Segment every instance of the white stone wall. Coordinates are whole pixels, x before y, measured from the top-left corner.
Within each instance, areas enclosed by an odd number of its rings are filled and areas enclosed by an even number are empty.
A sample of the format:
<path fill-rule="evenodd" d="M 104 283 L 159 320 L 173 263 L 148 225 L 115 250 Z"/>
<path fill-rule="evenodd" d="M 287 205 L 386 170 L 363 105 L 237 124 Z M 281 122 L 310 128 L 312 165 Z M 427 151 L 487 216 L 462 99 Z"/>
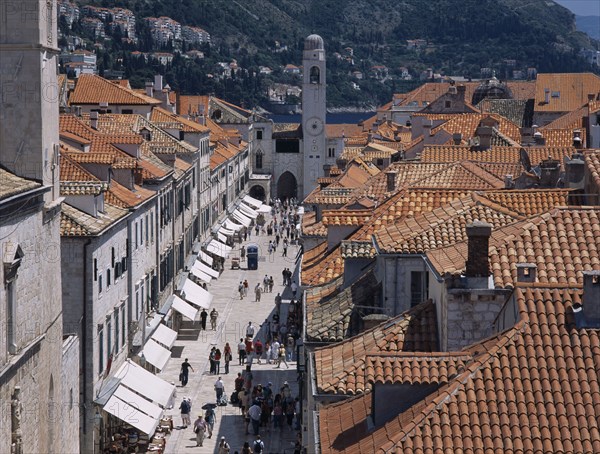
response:
<path fill-rule="evenodd" d="M 61 445 L 60 433 L 55 430 L 56 417 L 54 402 L 59 401 L 61 394 L 62 321 L 59 222 L 59 214 L 44 220 L 41 206 L 34 204 L 27 210 L 24 199 L 20 205 L 2 206 L 3 215 L 0 225 L 0 250 L 3 257 L 14 257 L 16 245 L 20 245 L 24 254 L 15 283 L 16 306 L 16 336 L 17 354 L 8 354 L 7 337 L 7 288 L 3 278 L 3 266 L 0 284 L 0 451 L 10 453 L 11 431 L 11 396 L 16 386 L 21 386 L 23 452 L 56 452 Z"/>
<path fill-rule="evenodd" d="M 79 376 L 80 364 L 79 360 L 80 352 L 80 345 L 79 338 L 75 336 L 69 336 L 63 343 L 62 370 L 62 391 L 61 400 L 59 404 L 60 412 L 60 422 L 56 425 L 61 428 L 62 440 L 62 447 L 59 452 L 66 454 L 75 454 L 80 452 L 80 418 L 79 407 L 80 403 L 79 394 Z"/>

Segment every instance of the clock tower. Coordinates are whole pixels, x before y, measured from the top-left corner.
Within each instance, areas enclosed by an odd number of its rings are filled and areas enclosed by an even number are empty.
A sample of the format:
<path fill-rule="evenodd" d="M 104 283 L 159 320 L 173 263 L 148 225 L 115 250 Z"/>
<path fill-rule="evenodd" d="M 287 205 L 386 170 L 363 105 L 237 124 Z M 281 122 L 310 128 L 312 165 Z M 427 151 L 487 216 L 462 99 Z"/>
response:
<path fill-rule="evenodd" d="M 307 37 L 304 42 L 303 65 L 302 101 L 303 161 L 303 173 L 301 193 L 302 198 L 306 197 L 317 185 L 317 179 L 323 175 L 323 166 L 326 162 L 327 151 L 326 146 L 326 133 L 325 129 L 326 119 L 326 63 L 323 39 L 318 35 L 314 34 Z"/>

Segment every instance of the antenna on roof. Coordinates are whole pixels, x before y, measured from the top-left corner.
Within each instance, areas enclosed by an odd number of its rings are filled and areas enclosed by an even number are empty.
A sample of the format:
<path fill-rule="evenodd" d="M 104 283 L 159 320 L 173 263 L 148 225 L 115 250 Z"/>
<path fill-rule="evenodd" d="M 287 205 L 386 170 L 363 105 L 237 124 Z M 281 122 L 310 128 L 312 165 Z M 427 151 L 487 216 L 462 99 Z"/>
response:
<path fill-rule="evenodd" d="M 529 156 L 527 152 L 524 148 L 520 148 L 519 152 L 520 158 L 520 162 L 524 169 L 528 172 L 530 172 L 532 167 L 531 162 Z"/>

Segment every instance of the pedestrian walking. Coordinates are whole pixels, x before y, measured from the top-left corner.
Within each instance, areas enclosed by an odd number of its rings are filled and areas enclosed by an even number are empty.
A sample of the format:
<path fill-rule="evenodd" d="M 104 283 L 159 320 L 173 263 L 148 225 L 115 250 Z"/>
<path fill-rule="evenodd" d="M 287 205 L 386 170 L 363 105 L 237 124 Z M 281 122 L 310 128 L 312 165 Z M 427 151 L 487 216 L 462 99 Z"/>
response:
<path fill-rule="evenodd" d="M 224 348 L 223 354 L 225 367 L 225 374 L 229 374 L 229 367 L 230 363 L 232 360 L 232 351 L 230 346 L 228 342 L 227 342 Z"/>
<path fill-rule="evenodd" d="M 184 362 L 182 363 L 180 372 L 180 376 L 179 378 L 182 384 L 182 387 L 186 386 L 188 382 L 189 373 L 189 369 L 191 369 L 193 373 L 195 371 L 188 361 L 188 358 L 185 358 Z"/>
<path fill-rule="evenodd" d="M 254 435 L 259 435 L 259 430 L 262 411 L 261 406 L 255 401 L 248 411 L 248 414 L 250 418 L 250 423 L 252 426 Z"/>
<path fill-rule="evenodd" d="M 276 363 L 278 359 L 280 344 L 277 339 L 276 337 L 271 345 L 271 358 L 269 359 L 272 359 L 273 363 Z"/>
<path fill-rule="evenodd" d="M 223 435 L 218 446 L 218 454 L 229 454 L 230 452 L 230 447 L 226 440 L 226 439 Z"/>
<path fill-rule="evenodd" d="M 197 445 L 195 446 L 199 446 L 202 447 L 206 431 L 207 431 L 207 426 L 205 421 L 204 420 L 202 415 L 199 415 L 197 420 L 195 421 L 194 426 L 194 431 L 196 435 L 196 441 Z"/>
<path fill-rule="evenodd" d="M 268 275 L 265 274 L 264 278 L 263 279 L 263 288 L 265 289 L 265 293 L 267 291 L 269 282 L 269 278 Z"/>
<path fill-rule="evenodd" d="M 263 453 L 263 452 L 265 448 L 264 443 L 261 439 L 260 435 L 257 435 L 257 439 L 254 441 L 253 448 L 253 452 L 256 453 Z"/>
<path fill-rule="evenodd" d="M 210 313 L 211 330 L 216 331 L 217 324 L 218 312 L 214 307 Z"/>
<path fill-rule="evenodd" d="M 293 356 L 295 345 L 295 341 L 292 335 L 288 335 L 287 342 L 286 350 L 287 354 L 287 361 L 293 361 Z"/>
<path fill-rule="evenodd" d="M 243 282 L 240 281 L 238 288 L 238 291 L 240 296 L 240 300 L 242 300 L 244 296 L 244 287 Z"/>
<path fill-rule="evenodd" d="M 213 408 L 209 406 L 206 411 L 205 414 L 204 419 L 206 423 L 207 427 L 208 435 L 209 440 L 212 437 L 216 416 L 215 412 Z"/>
<path fill-rule="evenodd" d="M 282 257 L 287 257 L 287 251 L 288 247 L 287 244 L 284 243 L 282 253 Z"/>
<path fill-rule="evenodd" d="M 269 277 L 268 285 L 269 289 L 269 293 L 273 293 L 272 292 L 274 285 L 274 280 L 272 276 Z"/>
<path fill-rule="evenodd" d="M 215 351 L 215 357 L 214 355 L 215 365 L 215 374 L 220 374 L 220 363 L 222 355 L 221 351 L 217 348 Z"/>
<path fill-rule="evenodd" d="M 241 246 L 240 251 L 241 260 L 245 262 L 246 250 L 245 246 Z"/>
<path fill-rule="evenodd" d="M 246 441 L 243 446 L 241 450 L 241 454 L 252 454 L 252 449 L 248 441 Z"/>
<path fill-rule="evenodd" d="M 187 397 L 184 397 L 181 403 L 179 408 L 181 412 L 182 426 L 183 428 L 187 428 L 191 424 L 190 420 L 191 404 Z"/>
<path fill-rule="evenodd" d="M 261 297 L 262 291 L 259 283 L 258 282 L 255 288 L 255 300 L 256 302 L 260 302 L 261 301 Z"/>
<path fill-rule="evenodd" d="M 239 364 L 237 365 L 243 365 L 246 359 L 246 345 L 243 338 L 240 338 L 240 341 L 238 345 L 238 356 Z"/>
<path fill-rule="evenodd" d="M 286 351 L 284 345 L 281 345 L 279 348 L 278 356 L 277 360 L 277 364 L 276 368 L 280 368 L 282 362 L 285 363 L 287 369 L 288 368 L 289 370 L 289 366 L 286 360 Z"/>
<path fill-rule="evenodd" d="M 220 403 L 222 398 L 225 391 L 225 387 L 224 382 L 223 383 L 221 376 L 220 378 L 219 376 L 214 385 L 214 389 L 216 394 L 216 401 L 218 405 Z"/>
<path fill-rule="evenodd" d="M 248 337 L 253 338 L 255 333 L 255 328 L 251 321 L 249 321 L 247 326 L 246 329 L 246 337 Z"/>
<path fill-rule="evenodd" d="M 257 359 L 257 363 L 261 365 L 261 358 L 263 351 L 263 344 L 258 337 L 254 343 L 254 351 Z"/>
<path fill-rule="evenodd" d="M 208 315 L 207 311 L 204 309 L 203 308 L 200 315 L 201 319 L 201 328 L 202 330 L 206 330 L 206 323 Z"/>
<path fill-rule="evenodd" d="M 247 280 L 244 280 L 243 282 L 244 292 L 244 296 L 247 296 L 248 292 L 249 284 Z"/>
<path fill-rule="evenodd" d="M 291 284 L 291 289 L 293 293 L 294 298 L 297 298 L 297 294 L 298 286 L 295 281 Z"/>
<path fill-rule="evenodd" d="M 208 373 L 212 374 L 216 374 L 216 347 L 213 346 L 210 351 L 209 354 L 210 372 Z"/>

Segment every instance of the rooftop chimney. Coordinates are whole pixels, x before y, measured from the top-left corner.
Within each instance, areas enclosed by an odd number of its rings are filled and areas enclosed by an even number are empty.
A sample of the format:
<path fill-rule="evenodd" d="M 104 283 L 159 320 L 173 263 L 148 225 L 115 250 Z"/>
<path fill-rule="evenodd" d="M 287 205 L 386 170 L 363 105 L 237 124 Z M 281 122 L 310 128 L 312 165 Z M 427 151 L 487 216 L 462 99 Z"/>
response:
<path fill-rule="evenodd" d="M 587 96 L 588 102 L 594 101 L 596 96 L 594 93 L 588 93 Z"/>
<path fill-rule="evenodd" d="M 330 175 L 331 165 L 327 164 L 323 166 L 324 173 L 324 177 L 330 177 Z"/>
<path fill-rule="evenodd" d="M 93 111 L 93 112 L 90 113 L 90 125 L 93 129 L 97 130 L 98 128 L 98 119 L 99 115 L 98 112 Z"/>
<path fill-rule="evenodd" d="M 581 136 L 581 130 L 578 129 L 573 131 L 573 147 L 577 149 L 582 149 L 583 147 L 583 142 Z"/>
<path fill-rule="evenodd" d="M 541 171 L 540 178 L 540 183 L 541 187 L 549 188 L 553 188 L 557 186 L 560 176 L 560 172 L 561 168 L 560 161 L 555 160 L 550 157 L 547 159 L 542 161 L 539 166 Z"/>
<path fill-rule="evenodd" d="M 147 81 L 145 84 L 146 95 L 150 97 L 153 97 L 153 93 L 154 83 L 150 81 Z"/>
<path fill-rule="evenodd" d="M 479 148 L 483 150 L 487 150 L 491 147 L 491 143 L 493 130 L 490 126 L 479 126 L 477 129 L 475 134 L 479 137 Z"/>
<path fill-rule="evenodd" d="M 458 94 L 460 94 L 463 99 L 466 93 L 466 86 L 461 84 L 457 86 L 457 90 Z"/>
<path fill-rule="evenodd" d="M 583 271 L 583 289 L 582 304 L 578 303 L 573 304 L 572 308 L 574 315 L 577 328 L 600 328 L 600 270 Z"/>
<path fill-rule="evenodd" d="M 537 266 L 533 263 L 517 263 L 516 268 L 517 266 L 517 282 L 531 283 L 536 282 Z"/>
<path fill-rule="evenodd" d="M 565 157 L 564 161 L 565 165 L 565 178 L 567 187 L 573 189 L 584 189 L 585 181 L 585 168 L 584 155 L 580 153 L 574 153 L 571 158 Z"/>
<path fill-rule="evenodd" d="M 466 264 L 466 277 L 482 277 L 486 278 L 490 276 L 489 267 L 489 240 L 492 230 L 492 225 L 488 223 L 479 221 L 475 221 L 466 226 L 466 232 L 468 239 L 468 256 Z"/>
<path fill-rule="evenodd" d="M 158 91 L 162 91 L 163 87 L 163 76 L 161 75 L 155 75 L 154 78 L 154 88 Z"/>
<path fill-rule="evenodd" d="M 454 145 L 460 145 L 462 141 L 462 134 L 460 133 L 454 133 L 453 136 L 452 135 Z"/>
<path fill-rule="evenodd" d="M 545 145 L 545 138 L 543 137 L 541 132 L 537 131 L 533 134 L 535 144 L 537 145 L 541 145 L 541 146 Z"/>
<path fill-rule="evenodd" d="M 451 85 L 448 90 L 448 93 L 451 94 L 456 95 L 458 93 L 457 88 L 456 86 L 452 85 Z"/>
<path fill-rule="evenodd" d="M 514 189 L 515 187 L 515 183 L 513 179 L 513 175 L 509 174 L 508 174 L 506 175 L 505 176 L 505 189 Z"/>
<path fill-rule="evenodd" d="M 547 104 L 549 103 L 550 99 L 550 90 L 549 88 L 545 88 L 544 91 L 544 103 Z"/>
<path fill-rule="evenodd" d="M 387 187 L 386 185 L 387 192 L 392 192 L 396 190 L 396 182 L 397 172 L 395 171 L 388 171 L 387 170 L 386 175 L 387 181 L 386 179 Z"/>

